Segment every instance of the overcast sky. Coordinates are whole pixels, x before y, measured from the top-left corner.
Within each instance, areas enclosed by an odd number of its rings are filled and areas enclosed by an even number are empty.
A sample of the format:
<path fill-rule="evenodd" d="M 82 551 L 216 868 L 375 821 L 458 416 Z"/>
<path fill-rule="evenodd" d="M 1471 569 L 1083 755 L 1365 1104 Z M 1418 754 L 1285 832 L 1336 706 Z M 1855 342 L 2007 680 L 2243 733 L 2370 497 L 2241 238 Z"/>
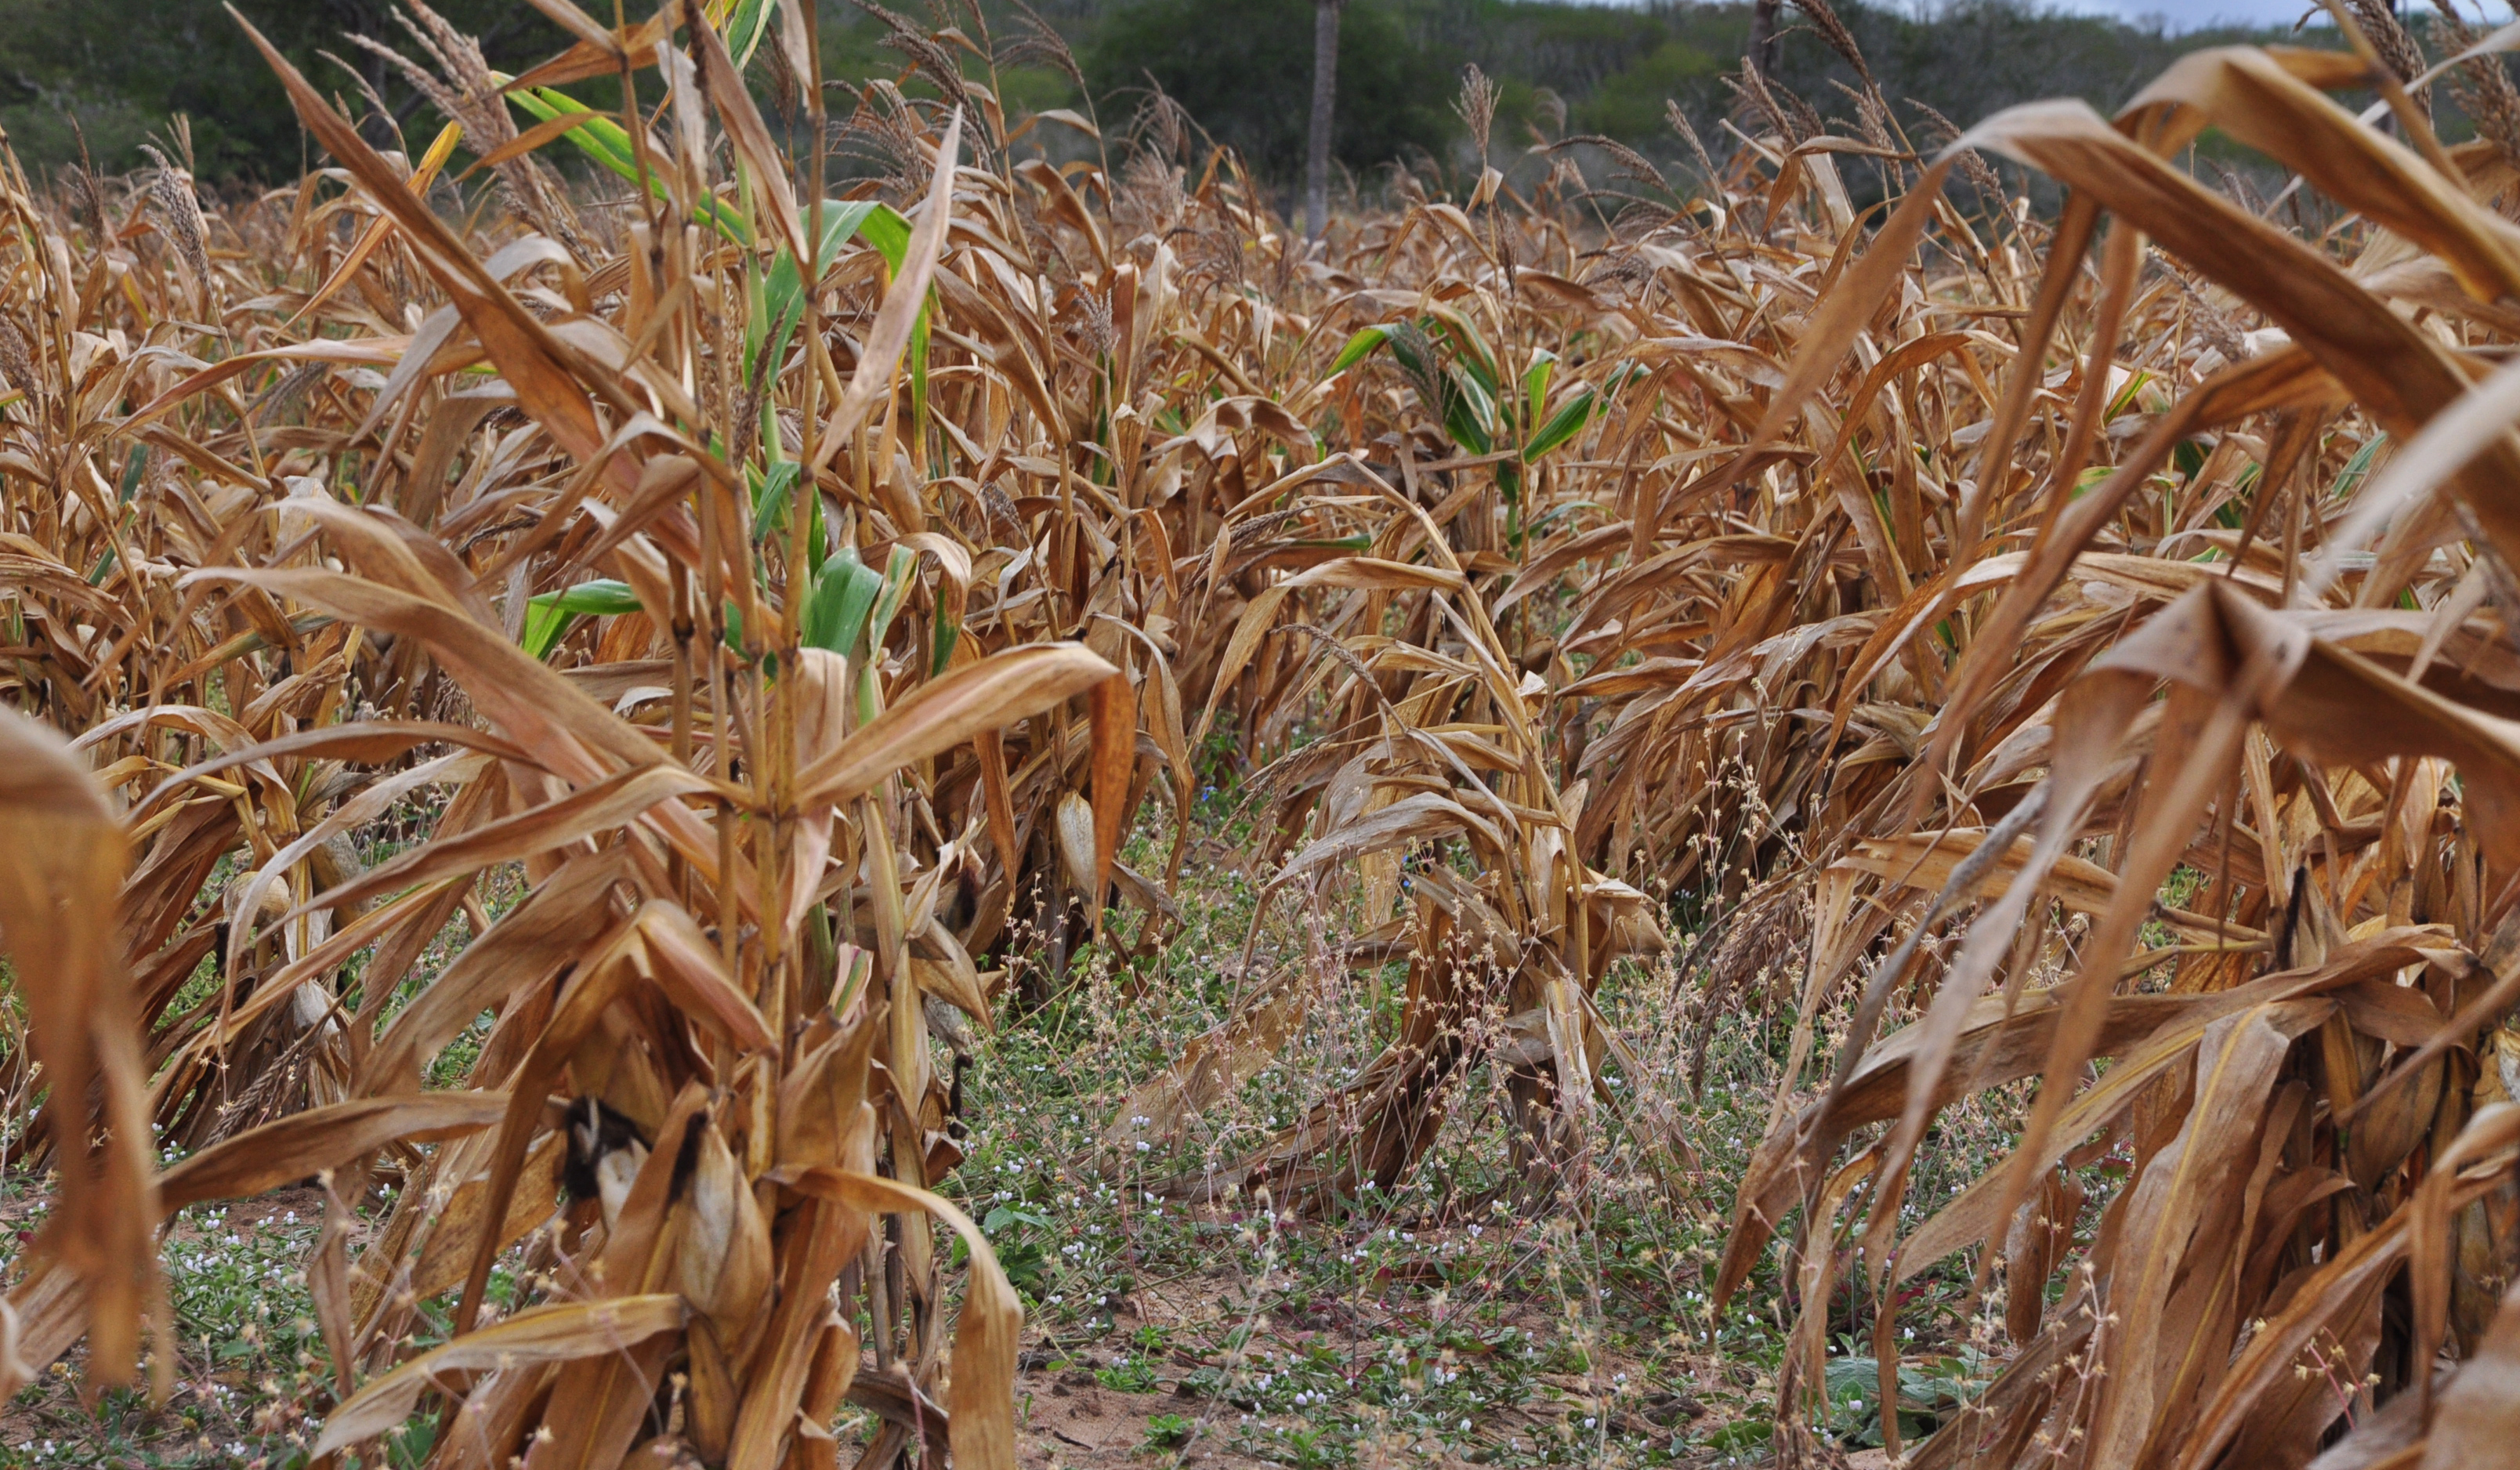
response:
<path fill-rule="evenodd" d="M 2221 22 L 2236 22 L 2289 26 L 2307 11 L 2318 9 L 2314 0 L 2050 0 L 2056 8 L 2085 14 L 2111 15 L 2134 22 L 2160 16 L 2175 31 Z M 2508 20 L 2511 6 L 2501 0 L 2488 0 L 2488 10 L 2497 21 Z M 2473 19 L 2474 7 L 2461 0 L 2460 12 Z"/>

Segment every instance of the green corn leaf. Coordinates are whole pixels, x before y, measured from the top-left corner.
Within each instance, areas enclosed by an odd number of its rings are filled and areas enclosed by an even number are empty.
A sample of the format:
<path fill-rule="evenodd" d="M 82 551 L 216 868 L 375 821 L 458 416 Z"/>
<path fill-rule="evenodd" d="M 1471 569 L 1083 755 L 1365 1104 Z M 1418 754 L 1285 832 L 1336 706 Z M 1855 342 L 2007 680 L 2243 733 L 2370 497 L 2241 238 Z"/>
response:
<path fill-rule="evenodd" d="M 855 547 L 843 545 L 823 563 L 805 605 L 802 632 L 805 645 L 854 658 L 859 656 L 859 645 L 872 610 L 883 585 L 883 578 L 863 563 Z"/>
<path fill-rule="evenodd" d="M 1382 346 L 1390 338 L 1387 327 L 1375 326 L 1366 328 L 1356 333 L 1347 342 L 1325 376 L 1334 376 L 1353 366 Z"/>
<path fill-rule="evenodd" d="M 566 132 L 565 139 L 604 168 L 635 183 L 639 178 L 637 157 L 630 135 L 612 117 L 601 115 Z M 512 102 L 538 121 L 548 121 L 564 114 L 594 111 L 553 87 L 532 87 L 507 94 Z M 700 211 L 723 237 L 740 245 L 750 245 L 752 232 L 739 213 L 714 199 L 701 201 Z M 652 171 L 647 182 L 651 193 L 661 201 L 670 198 L 663 180 Z M 509 78 L 494 71 L 493 80 L 504 84 Z"/>
<path fill-rule="evenodd" d="M 127 459 L 125 469 L 118 487 L 118 504 L 126 507 L 131 505 L 138 488 L 144 477 L 149 459 L 149 451 L 147 445 L 134 445 Z"/>
<path fill-rule="evenodd" d="M 801 468 L 795 461 L 783 461 L 773 465 L 765 471 L 747 467 L 746 475 L 752 487 L 752 513 L 753 539 L 756 546 L 765 543 L 771 531 L 786 525 L 794 485 Z"/>
<path fill-rule="evenodd" d="M 1502 395 L 1502 378 L 1497 366 L 1497 357 L 1465 316 L 1452 307 L 1438 304 L 1429 309 L 1429 318 L 1451 342 L 1462 360 L 1461 365 L 1477 382 L 1492 403 Z"/>
<path fill-rule="evenodd" d="M 906 259 L 913 225 L 900 211 L 878 201 L 856 226 L 856 233 L 882 253 L 891 270 L 898 273 Z M 906 351 L 912 385 L 913 432 L 924 434 L 931 338 L 929 306 L 923 302 L 913 328 L 911 340 Z"/>
<path fill-rule="evenodd" d="M 1436 374 L 1432 340 L 1415 323 L 1400 323 L 1381 329 L 1395 360 L 1404 371 L 1417 379 L 1431 381 Z"/>
<path fill-rule="evenodd" d="M 892 269 L 897 272 L 905 262 L 913 227 L 907 217 L 889 205 L 878 202 L 858 227 L 858 233 L 882 253 Z"/>
<path fill-rule="evenodd" d="M 2391 441 L 2391 436 L 2384 431 L 2374 435 L 2354 454 L 2332 483 L 2328 492 L 2328 499 L 2337 500 L 2359 491 L 2369 474 L 2376 458 Z"/>
<path fill-rule="evenodd" d="M 2104 421 L 2122 416 L 2133 406 L 2138 395 L 2153 379 L 2153 375 L 2140 371 L 2129 373 L 2127 380 L 2117 393 L 2109 402 L 2103 414 Z"/>
<path fill-rule="evenodd" d="M 125 508 L 131 507 L 136 491 L 144 476 L 149 457 L 147 445 L 135 445 L 131 451 L 119 485 L 118 504 Z M 110 545 L 99 557 L 87 579 L 90 586 L 99 586 L 118 559 L 115 549 Z M 120 527 L 127 530 L 137 513 L 127 509 L 118 520 Z"/>
<path fill-rule="evenodd" d="M 739 72 L 747 66 L 768 30 L 768 25 L 775 9 L 774 0 L 740 0 L 719 30 Z"/>
<path fill-rule="evenodd" d="M 870 651 L 881 649 L 890 625 L 902 606 L 913 584 L 918 554 L 897 544 L 892 550 L 882 581 L 881 595 L 877 600 L 868 630 L 868 646 Z"/>
<path fill-rule="evenodd" d="M 960 634 L 960 618 L 953 615 L 940 604 L 935 622 L 930 678 L 941 677 L 947 670 Z"/>
<path fill-rule="evenodd" d="M 643 605 L 627 583 L 610 579 L 599 579 L 573 586 L 561 592 L 539 595 L 531 601 L 537 604 L 549 604 L 568 613 L 580 615 L 614 615 L 643 610 Z"/>
<path fill-rule="evenodd" d="M 1586 387 L 1573 394 L 1545 422 L 1524 446 L 1520 456 L 1525 464 L 1532 463 L 1574 438 L 1589 423 L 1598 400 L 1593 389 Z"/>
<path fill-rule="evenodd" d="M 1543 348 L 1535 353 L 1533 361 L 1524 376 L 1523 423 L 1534 424 L 1541 423 L 1547 400 L 1548 386 L 1558 360 L 1553 353 Z"/>
<path fill-rule="evenodd" d="M 530 600 L 520 642 L 525 651 L 537 660 L 546 657 L 582 616 L 613 615 L 642 610 L 642 603 L 626 583 L 608 578 L 584 583 L 557 592 L 538 595 Z"/>
<path fill-rule="evenodd" d="M 1457 369 L 1446 369 L 1451 389 L 1444 407 L 1444 421 L 1447 432 L 1457 444 L 1474 455 L 1488 454 L 1494 448 L 1496 410 L 1494 395 L 1472 375 L 1465 374 Z"/>
<path fill-rule="evenodd" d="M 804 301 L 803 279 L 792 251 L 783 247 L 775 257 L 763 290 L 760 319 L 751 325 L 746 345 L 746 375 L 754 374 L 766 339 L 774 364 L 785 358 L 788 344 L 802 317 Z M 823 205 L 824 231 L 814 274 L 817 280 L 836 261 L 840 248 L 879 211 L 889 212 L 889 207 L 876 201 L 826 200 Z"/>

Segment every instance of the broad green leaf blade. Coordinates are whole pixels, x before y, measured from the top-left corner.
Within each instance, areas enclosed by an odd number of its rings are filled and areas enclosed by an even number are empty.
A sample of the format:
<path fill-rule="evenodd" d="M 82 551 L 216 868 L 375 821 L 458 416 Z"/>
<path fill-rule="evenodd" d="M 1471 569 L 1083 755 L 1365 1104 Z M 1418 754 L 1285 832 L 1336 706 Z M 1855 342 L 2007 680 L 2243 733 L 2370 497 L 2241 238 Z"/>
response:
<path fill-rule="evenodd" d="M 721 27 L 725 42 L 740 71 L 749 64 L 766 33 L 778 0 L 740 0 Z"/>
<path fill-rule="evenodd" d="M 1459 311 L 1449 306 L 1437 305 L 1430 309 L 1429 318 L 1452 344 L 1461 359 L 1461 365 L 1477 383 L 1492 404 L 1503 393 L 1503 379 L 1497 366 L 1498 358 L 1472 324 Z"/>
<path fill-rule="evenodd" d="M 752 487 L 752 510 L 753 539 L 756 546 L 765 542 L 771 532 L 787 524 L 792 491 L 801 467 L 795 461 L 783 461 L 773 465 L 765 471 L 747 468 L 747 477 Z"/>
<path fill-rule="evenodd" d="M 855 660 L 860 657 L 861 638 L 885 579 L 863 563 L 855 547 L 843 546 L 824 562 L 803 613 L 803 643 Z"/>
<path fill-rule="evenodd" d="M 1598 401 L 1593 389 L 1586 387 L 1573 394 L 1543 423 L 1524 447 L 1520 457 L 1525 464 L 1533 463 L 1575 437 L 1589 423 Z"/>
<path fill-rule="evenodd" d="M 1334 376 L 1353 366 L 1382 346 L 1390 338 L 1387 327 L 1373 326 L 1359 331 L 1351 337 L 1334 360 L 1325 376 Z"/>
<path fill-rule="evenodd" d="M 527 654 L 539 660 L 546 657 L 581 616 L 614 615 L 643 609 L 635 593 L 624 582 L 605 579 L 579 584 L 560 592 L 537 595 L 530 600 L 521 643 Z"/>
<path fill-rule="evenodd" d="M 918 557 L 917 552 L 896 544 L 893 548 L 882 580 L 882 591 L 875 605 L 868 631 L 868 645 L 870 651 L 880 649 L 913 583 Z"/>
<path fill-rule="evenodd" d="M 774 361 L 785 358 L 787 345 L 803 314 L 803 281 L 792 252 L 783 248 L 774 260 L 764 288 L 763 316 L 747 344 L 747 373 L 755 372 L 765 331 Z M 841 246 L 872 217 L 889 207 L 872 200 L 845 201 L 826 200 L 823 206 L 824 231 L 814 274 L 817 280 L 835 262 Z"/>
<path fill-rule="evenodd" d="M 608 116 L 597 116 L 563 134 L 568 141 L 604 168 L 636 184 L 640 176 L 633 141 L 619 123 Z M 540 122 L 548 122 L 567 114 L 591 112 L 591 108 L 551 87 L 531 87 L 507 94 L 510 100 Z M 740 214 L 717 200 L 703 200 L 700 210 L 723 237 L 740 245 L 750 245 L 752 233 Z M 670 198 L 663 180 L 651 172 L 647 181 L 651 194 L 661 201 Z M 497 73 L 492 73 L 494 81 L 506 79 Z"/>
<path fill-rule="evenodd" d="M 1485 455 L 1494 448 L 1496 408 L 1495 400 L 1474 378 L 1456 369 L 1447 369 L 1447 376 L 1453 391 L 1447 395 L 1444 417 L 1446 430 L 1455 442 L 1473 455 Z"/>
<path fill-rule="evenodd" d="M 857 232 L 883 254 L 889 266 L 897 272 L 906 259 L 914 227 L 906 216 L 889 204 L 877 202 L 857 227 Z"/>

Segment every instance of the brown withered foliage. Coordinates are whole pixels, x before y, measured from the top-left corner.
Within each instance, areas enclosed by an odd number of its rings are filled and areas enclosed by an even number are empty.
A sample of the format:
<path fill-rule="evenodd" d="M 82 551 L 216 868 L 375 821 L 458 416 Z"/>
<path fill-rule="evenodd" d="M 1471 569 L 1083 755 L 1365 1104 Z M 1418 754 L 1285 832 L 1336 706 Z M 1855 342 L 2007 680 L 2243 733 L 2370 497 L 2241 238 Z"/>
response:
<path fill-rule="evenodd" d="M 1465 205 L 1419 197 L 1307 246 L 1158 103 L 1143 138 L 1061 168 L 1024 142 L 1039 127 L 1097 142 L 1091 117 L 1005 118 L 980 11 L 949 36 L 886 16 L 944 105 L 878 81 L 832 118 L 802 11 L 745 2 L 614 31 L 550 2 L 578 44 L 511 83 L 436 25 L 426 44 L 513 211 L 467 235 L 428 204 L 460 130 L 414 158 L 381 152 L 273 54 L 326 171 L 206 217 L 170 161 L 114 222 L 97 189 L 50 201 L 6 163 L 1 310 L 1 920 L 32 1043 L 3 1063 L 59 1203 L 0 1314 L 0 1392 L 85 1341 L 95 1382 L 128 1381 L 168 1328 L 150 1231 L 169 1210 L 319 1178 L 334 1203 L 309 1274 L 338 1387 L 316 1453 L 338 1456 L 430 1411 L 433 1464 L 834 1465 L 842 1403 L 881 1425 L 859 1460 L 1012 1465 L 1018 1299 L 975 1226 L 936 1193 L 961 1160 L 953 1053 L 999 1016 L 1011 934 L 1048 952 L 1158 941 L 1199 789 L 1226 766 L 1253 805 L 1262 909 L 1338 888 L 1366 918 L 1335 961 L 1408 976 L 1390 1046 L 1256 1152 L 1170 1187 L 1317 1209 L 1411 1173 L 1473 1066 L 1504 1076 L 1534 1209 L 1584 1209 L 1591 1150 L 1632 1060 L 1593 999 L 1621 958 L 1666 951 L 1676 904 L 1706 918 L 1679 965 L 1705 1004 L 1790 1009 L 1795 1028 L 1771 1133 L 1739 1184 L 1720 1301 L 1778 1239 L 1800 1315 L 1778 1385 L 1778 1449 L 1808 1457 L 1840 1272 L 1868 1296 L 1884 1402 L 1896 1402 L 1901 1284 L 1960 1255 L 1999 1301 L 2014 1356 L 1912 1465 L 2482 1464 L 2508 1453 L 2520 1256 L 2520 582 L 2517 174 L 2495 141 L 2444 148 L 2415 104 L 2440 78 L 2399 65 L 2389 132 L 2333 99 L 2375 84 L 2356 53 L 2217 50 L 2183 59 L 2112 121 L 2071 102 L 2011 109 L 1919 158 L 1876 93 L 1845 132 L 1748 77 L 1751 137 L 1693 186 L 1623 162 L 1632 203 L 1609 232 L 1567 153 L 1529 198 L 1490 171 Z M 1306 991 L 1257 948 L 1242 1011 L 1127 1101 L 1107 1141 L 1176 1135 L 1298 1034 Z M 2036 1082 L 2012 1159 L 1929 1214 L 1902 1208 L 1943 1108 Z M 2315 239 L 2196 181 L 2180 161 L 2208 126 L 2301 176 Z M 528 161 L 564 146 L 614 152 L 627 201 L 572 205 Z M 832 138 L 878 139 L 888 178 L 805 198 Z M 645 104 L 576 122 L 546 88 L 626 74 Z M 2002 198 L 1991 153 L 2066 186 L 2052 223 Z M 492 1263 L 528 1238 L 515 1310 L 483 1310 Z M 746 75 L 806 125 L 791 158 L 753 106 Z M 1851 153 L 1900 193 L 1868 213 L 1838 167 Z M 358 1234 L 350 1201 L 396 1183 L 382 1228 Z M 441 1055 L 486 1011 L 496 1018 L 459 1078 Z M 1120 861 L 1142 824 L 1171 838 L 1161 861 Z M 371 866 L 354 841 L 385 824 L 409 839 Z M 422 1309 L 444 1300 L 455 1331 L 419 1347 Z M 479 90 L 542 104 L 519 128 Z M 969 1244 L 956 1283 L 937 1225 Z"/>

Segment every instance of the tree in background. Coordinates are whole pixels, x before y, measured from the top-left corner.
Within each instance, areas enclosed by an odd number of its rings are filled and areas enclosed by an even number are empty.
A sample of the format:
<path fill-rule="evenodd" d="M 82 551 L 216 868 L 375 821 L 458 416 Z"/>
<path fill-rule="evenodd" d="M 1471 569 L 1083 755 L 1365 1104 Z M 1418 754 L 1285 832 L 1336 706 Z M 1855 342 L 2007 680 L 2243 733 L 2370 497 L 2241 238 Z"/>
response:
<path fill-rule="evenodd" d="M 197 173 L 204 180 L 293 177 L 302 162 L 299 129 L 281 90 L 217 0 L 0 0 L 0 123 L 22 157 L 41 167 L 77 160 L 81 133 L 97 167 L 116 173 L 142 164 L 139 145 L 154 134 L 165 137 L 173 112 L 191 116 Z M 390 43 L 410 40 L 395 22 L 391 0 L 236 0 L 238 8 L 320 85 L 341 95 L 355 112 L 369 111 L 362 85 L 382 94 L 398 122 L 412 118 L 420 105 L 377 58 L 350 45 L 345 36 L 357 32 Z M 541 60 L 568 45 L 567 35 L 529 5 L 508 0 L 429 0 L 458 30 L 480 37 L 493 58 Z M 358 67 L 356 76 L 320 55 L 328 51 Z"/>
<path fill-rule="evenodd" d="M 1309 125 L 1305 217 L 1311 239 L 1320 240 L 1326 231 L 1328 218 L 1329 152 L 1334 111 L 1339 28 L 1344 0 L 1315 0 L 1313 88 Z"/>
<path fill-rule="evenodd" d="M 1139 0 L 1108 10 L 1100 20 L 1086 56 L 1088 82 L 1098 98 L 1154 85 L 1171 97 L 1218 143 L 1234 147 L 1254 173 L 1286 187 L 1301 181 L 1308 154 L 1315 0 Z M 1440 151 L 1455 131 L 1448 111 L 1450 67 L 1415 43 L 1393 0 L 1344 0 L 1334 35 L 1337 94 L 1328 140 L 1329 156 L 1351 168 L 1373 168 L 1416 150 Z"/>
<path fill-rule="evenodd" d="M 1722 77 L 1749 58 L 1777 88 L 1832 114 L 1849 111 L 1834 84 L 1860 79 L 1781 0 L 1586 4 L 1563 0 L 1337 0 L 1327 155 L 1351 169 L 1371 169 L 1424 150 L 1442 157 L 1461 130 L 1447 110 L 1451 77 L 1473 63 L 1499 82 L 1498 136 L 1515 146 L 1563 132 L 1598 133 L 1692 169 L 1669 121 L 1671 103 L 1709 140 L 1736 103 Z M 305 160 L 296 124 L 271 78 L 215 0 L 0 0 L 0 130 L 39 172 L 80 159 L 74 117 L 96 165 L 111 173 L 142 165 L 141 142 L 171 139 L 170 114 L 189 113 L 202 180 L 292 178 Z M 1314 185 L 1311 91 L 1325 17 L 1317 0 L 1038 0 L 1038 7 L 1078 48 L 1097 99 L 1157 84 L 1282 194 L 1290 213 L 1313 202 Z M 2333 28 L 2166 32 L 2048 10 L 2042 0 L 1940 0 L 1925 11 L 1881 0 L 1834 0 L 1903 124 L 1920 121 L 1910 98 L 1964 126 L 2003 106 L 2046 96 L 2077 95 L 2107 111 L 2185 49 L 2237 42 L 2339 45 Z M 348 34 L 408 45 L 389 0 L 237 0 L 238 7 L 322 87 L 361 112 L 371 86 L 419 147 L 441 119 Z M 524 0 L 427 0 L 460 29 L 481 37 L 492 66 L 514 70 L 558 53 L 569 37 Z M 837 0 L 823 0 L 824 75 L 852 83 L 900 70 L 881 22 Z M 1037 68 L 1009 75 L 1002 99 L 1011 112 L 1080 105 L 1063 73 Z M 615 106 L 615 83 L 598 76 L 568 89 L 598 110 Z M 2456 47 L 2420 24 L 2415 36 L 2435 58 Z M 608 25 L 612 0 L 570 0 Z M 658 0 L 622 0 L 631 21 L 652 14 Z M 2218 161 L 2232 151 L 2209 134 L 2200 155 Z M 1871 169 L 1847 169 L 1860 192 Z"/>
<path fill-rule="evenodd" d="M 1782 0 L 1755 0 L 1749 45 L 1745 61 L 1763 75 L 1775 70 L 1778 52 L 1778 25 Z"/>

